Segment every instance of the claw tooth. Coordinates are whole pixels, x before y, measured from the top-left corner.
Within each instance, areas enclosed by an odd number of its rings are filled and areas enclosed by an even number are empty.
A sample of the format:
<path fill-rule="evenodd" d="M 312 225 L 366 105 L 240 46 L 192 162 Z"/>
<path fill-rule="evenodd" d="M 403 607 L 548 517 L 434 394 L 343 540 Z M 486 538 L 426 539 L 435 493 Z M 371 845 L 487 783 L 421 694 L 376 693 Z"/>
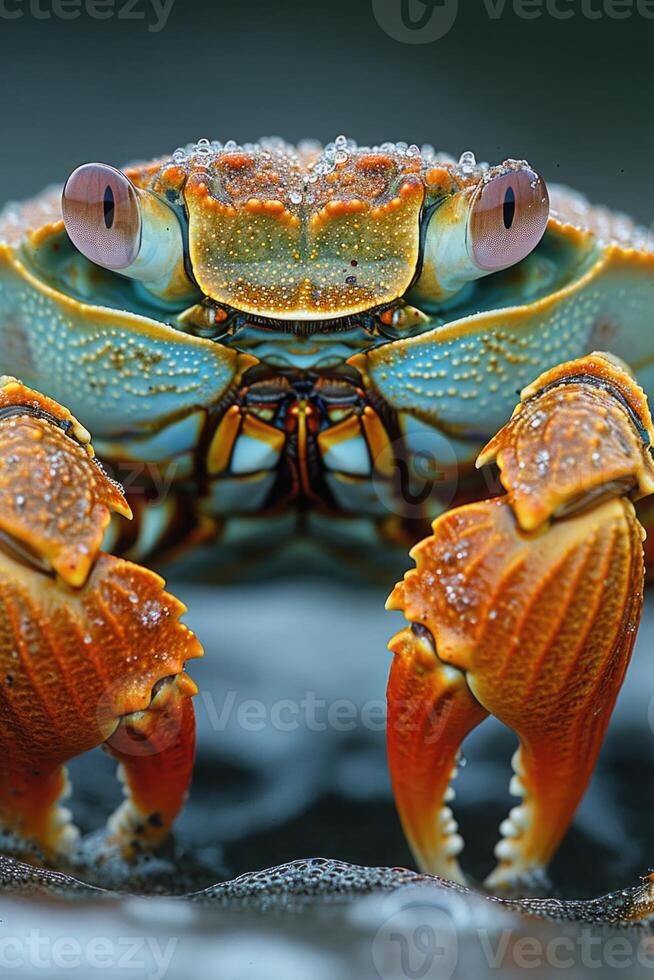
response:
<path fill-rule="evenodd" d="M 511 809 L 509 816 L 515 826 L 521 830 L 526 829 L 530 824 L 528 807 L 524 806 L 518 806 Z"/>
<path fill-rule="evenodd" d="M 461 835 L 455 833 L 451 835 L 443 845 L 443 849 L 446 855 L 453 857 L 461 853 L 464 847 L 464 841 Z"/>
<path fill-rule="evenodd" d="M 70 852 L 80 836 L 80 830 L 74 825 L 69 823 L 63 827 L 61 833 L 58 839 L 57 846 L 60 853 L 65 854 Z"/>
<path fill-rule="evenodd" d="M 512 861 L 515 856 L 515 849 L 513 843 L 508 839 L 504 838 L 497 843 L 494 850 L 495 856 L 500 860 Z"/>
<path fill-rule="evenodd" d="M 500 832 L 503 838 L 510 838 L 519 836 L 520 832 L 520 828 L 514 823 L 510 817 L 502 821 L 500 825 Z"/>
<path fill-rule="evenodd" d="M 510 794 L 517 797 L 522 797 L 526 794 L 526 789 L 522 781 L 518 775 L 514 775 L 511 779 L 509 789 Z"/>
<path fill-rule="evenodd" d="M 511 765 L 514 772 L 518 775 L 524 775 L 524 769 L 522 765 L 521 756 L 521 751 L 519 746 L 515 751 L 511 759 Z"/>
<path fill-rule="evenodd" d="M 453 787 L 449 786 L 445 791 L 443 798 L 443 802 L 446 803 L 452 802 L 456 798 L 456 793 Z"/>
<path fill-rule="evenodd" d="M 452 810 L 448 806 L 443 806 L 439 812 L 439 821 L 442 833 L 448 836 L 456 835 L 458 828 L 458 823 L 454 818 Z"/>
<path fill-rule="evenodd" d="M 387 611 L 404 611 L 403 582 L 399 581 L 395 586 L 392 592 L 386 601 L 385 606 Z"/>

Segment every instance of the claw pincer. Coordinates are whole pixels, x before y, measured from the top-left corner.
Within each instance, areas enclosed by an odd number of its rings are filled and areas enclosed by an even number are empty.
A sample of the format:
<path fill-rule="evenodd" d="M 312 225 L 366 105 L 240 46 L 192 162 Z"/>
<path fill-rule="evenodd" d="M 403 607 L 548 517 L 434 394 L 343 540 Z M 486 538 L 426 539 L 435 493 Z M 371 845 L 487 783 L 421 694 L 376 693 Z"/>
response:
<path fill-rule="evenodd" d="M 499 865 L 486 881 L 490 888 L 508 887 L 538 874 L 547 865 L 568 827 L 589 780 L 632 650 L 641 612 L 643 584 L 643 533 L 631 502 L 654 492 L 654 463 L 650 449 L 654 432 L 645 394 L 621 365 L 602 354 L 593 354 L 544 373 L 524 391 L 511 419 L 479 455 L 478 467 L 495 459 L 506 495 L 449 511 L 434 522 L 432 535 L 412 549 L 416 565 L 394 589 L 387 607 L 402 610 L 411 624 L 391 641 L 394 657 L 388 689 L 389 711 L 388 752 L 396 800 L 406 835 L 422 868 L 462 881 L 457 855 L 463 845 L 447 802 L 453 796 L 449 783 L 462 739 L 490 713 L 514 730 L 519 739 L 510 791 L 523 799 L 501 826 L 502 839 L 495 850 Z"/>
<path fill-rule="evenodd" d="M 151 571 L 101 552 L 102 538 L 112 512 L 131 515 L 121 491 L 94 459 L 87 432 L 62 407 L 11 378 L 0 378 L 0 826 L 12 835 L 17 848 L 34 846 L 46 861 L 67 850 L 77 834 L 68 811 L 58 804 L 66 792 L 65 762 L 102 743 L 122 764 L 127 798 L 109 825 L 114 839 L 125 855 L 163 840 L 183 802 L 189 785 L 194 752 L 193 683 L 183 671 L 186 660 L 202 655 L 197 639 L 179 620 L 184 605 L 163 590 L 163 581 Z"/>

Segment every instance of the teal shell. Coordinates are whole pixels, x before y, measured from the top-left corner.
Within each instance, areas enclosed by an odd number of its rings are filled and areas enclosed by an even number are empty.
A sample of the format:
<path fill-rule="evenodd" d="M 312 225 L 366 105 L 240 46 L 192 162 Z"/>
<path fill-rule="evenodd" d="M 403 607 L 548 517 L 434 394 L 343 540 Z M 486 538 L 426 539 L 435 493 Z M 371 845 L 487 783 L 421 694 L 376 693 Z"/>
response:
<path fill-rule="evenodd" d="M 290 331 L 250 322 L 219 338 L 192 334 L 180 313 L 158 308 L 133 282 L 92 265 L 73 249 L 61 222 L 59 189 L 54 188 L 24 205 L 9 205 L 0 216 L 0 374 L 11 374 L 67 406 L 93 434 L 95 449 L 115 477 L 125 484 L 136 521 L 112 529 L 108 544 L 137 557 L 170 553 L 182 545 L 217 540 L 239 557 L 302 533 L 344 550 L 351 562 L 382 539 L 398 543 L 417 539 L 428 520 L 454 502 L 488 493 L 488 484 L 473 475 L 474 461 L 483 444 L 510 415 L 518 391 L 543 370 L 596 349 L 609 350 L 629 364 L 647 393 L 654 396 L 654 253 L 646 234 L 625 217 L 589 206 L 585 199 L 562 188 L 551 189 L 552 216 L 541 244 L 519 265 L 479 281 L 458 300 L 422 318 L 414 335 L 394 338 L 364 322 L 322 326 L 319 332 Z"/>

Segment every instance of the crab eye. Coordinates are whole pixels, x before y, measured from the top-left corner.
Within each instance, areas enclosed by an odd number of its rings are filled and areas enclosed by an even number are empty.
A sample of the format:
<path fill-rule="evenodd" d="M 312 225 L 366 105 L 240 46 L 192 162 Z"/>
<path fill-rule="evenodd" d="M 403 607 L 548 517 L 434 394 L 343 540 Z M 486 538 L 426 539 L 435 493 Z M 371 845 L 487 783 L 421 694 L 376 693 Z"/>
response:
<path fill-rule="evenodd" d="M 65 184 L 62 197 L 62 208 L 65 226 L 72 243 L 86 258 L 100 266 L 137 281 L 148 294 L 166 307 L 180 308 L 199 295 L 197 286 L 191 279 L 186 269 L 184 238 L 180 217 L 159 195 L 150 190 L 136 187 L 122 171 L 101 163 L 89 163 L 76 169 Z"/>
<path fill-rule="evenodd" d="M 90 260 L 109 269 L 119 271 L 125 269 L 133 263 L 138 255 L 141 245 L 142 222 L 138 194 L 132 182 L 121 172 L 105 164 L 89 163 L 77 168 L 68 179 L 63 191 L 62 208 L 66 230 L 74 245 Z"/>
<path fill-rule="evenodd" d="M 546 229 L 549 213 L 549 196 L 544 182 L 533 170 L 523 169 L 500 176 L 483 184 L 472 205 L 468 225 L 468 246 L 471 258 L 479 268 L 485 271 L 498 271 L 520 262 L 537 246 Z"/>

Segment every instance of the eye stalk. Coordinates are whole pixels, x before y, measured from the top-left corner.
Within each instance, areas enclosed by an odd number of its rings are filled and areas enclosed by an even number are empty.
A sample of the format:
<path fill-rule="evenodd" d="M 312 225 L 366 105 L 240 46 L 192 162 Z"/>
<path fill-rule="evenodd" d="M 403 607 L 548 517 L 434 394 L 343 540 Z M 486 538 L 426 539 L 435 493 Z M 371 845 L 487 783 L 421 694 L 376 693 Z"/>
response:
<path fill-rule="evenodd" d="M 517 264 L 529 255 L 539 243 L 546 229 L 549 215 L 549 197 L 545 183 L 537 173 L 523 165 L 454 194 L 435 207 L 425 233 L 421 273 L 410 293 L 410 299 L 425 308 L 436 308 L 457 295 L 468 283 Z"/>
<path fill-rule="evenodd" d="M 78 167 L 67 180 L 62 195 L 62 210 L 66 230 L 75 247 L 88 259 L 98 265 L 140 282 L 149 293 L 163 303 L 177 305 L 196 295 L 197 289 L 187 275 L 184 262 L 184 241 L 179 221 L 174 211 L 154 193 L 138 188 L 120 171 L 103 163 L 89 163 Z"/>

